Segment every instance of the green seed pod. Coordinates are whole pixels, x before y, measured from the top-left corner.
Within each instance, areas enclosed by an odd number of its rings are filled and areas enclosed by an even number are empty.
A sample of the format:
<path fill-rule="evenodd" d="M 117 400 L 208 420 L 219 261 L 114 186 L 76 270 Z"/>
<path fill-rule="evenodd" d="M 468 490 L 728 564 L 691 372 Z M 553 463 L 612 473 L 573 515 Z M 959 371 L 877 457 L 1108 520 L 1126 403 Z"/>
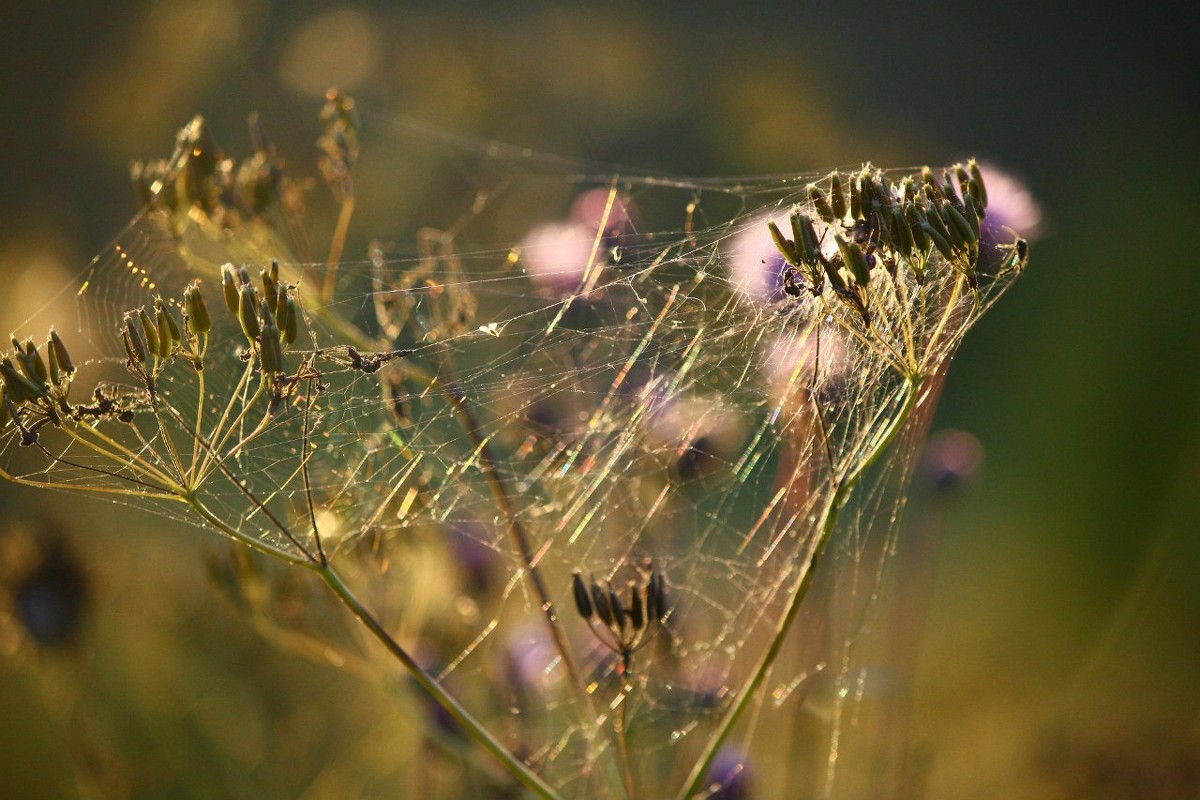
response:
<path fill-rule="evenodd" d="M 930 206 L 925 212 L 924 217 L 924 221 L 938 232 L 942 237 L 948 241 L 953 241 L 947 226 L 947 222 L 944 220 L 940 210 L 941 204 L 947 202 L 943 200 Z"/>
<path fill-rule="evenodd" d="M 212 327 L 210 315 L 198 286 L 198 282 L 188 286 L 184 294 L 184 305 L 187 318 L 187 326 L 190 334 L 196 336 L 210 332 Z"/>
<path fill-rule="evenodd" d="M 965 166 L 960 163 L 954 165 L 954 171 L 961 197 L 965 199 L 968 195 L 968 189 L 970 181 L 970 177 Z"/>
<path fill-rule="evenodd" d="M 851 180 L 849 184 L 849 195 L 850 215 L 852 220 L 863 219 L 863 210 L 861 193 L 860 176 Z"/>
<path fill-rule="evenodd" d="M 124 319 L 122 337 L 130 362 L 134 364 L 143 364 L 147 361 L 149 351 L 142 331 L 142 327 L 134 312 L 126 312 Z"/>
<path fill-rule="evenodd" d="M 230 312 L 236 316 L 239 312 L 239 300 L 234 268 L 232 264 L 227 263 L 222 266 L 222 288 L 225 303 Z"/>
<path fill-rule="evenodd" d="M 75 367 L 69 353 L 62 340 L 54 328 L 51 328 L 49 334 L 49 342 L 48 347 L 53 352 L 61 371 L 69 378 L 73 376 L 76 371 Z"/>
<path fill-rule="evenodd" d="M 261 342 L 260 353 L 262 370 L 266 374 L 277 374 L 284 371 L 282 349 L 280 337 L 280 331 L 275 322 L 273 315 L 264 313 L 261 330 Z"/>
<path fill-rule="evenodd" d="M 943 217 L 947 220 L 951 235 L 951 240 L 956 246 L 963 248 L 978 241 L 978 235 L 961 211 L 952 202 L 946 201 L 942 207 Z M 961 245 L 958 239 L 962 240 Z"/>
<path fill-rule="evenodd" d="M 812 220 L 806 215 L 798 213 L 791 218 L 793 234 L 796 238 L 796 246 L 802 261 L 810 265 L 815 265 L 819 260 L 820 256 L 819 247 L 820 247 Z"/>
<path fill-rule="evenodd" d="M 57 386 L 61 385 L 64 376 L 59 364 L 55 350 L 47 341 L 47 347 L 49 374 L 50 382 L 51 386 Z"/>
<path fill-rule="evenodd" d="M 916 203 L 908 203 L 905 207 L 905 215 L 909 232 L 916 248 L 923 253 L 928 252 L 931 242 L 923 227 L 926 222 L 924 214 Z"/>
<path fill-rule="evenodd" d="M 972 179 L 972 184 L 982 209 L 985 209 L 988 201 L 986 187 L 979 165 L 976 160 L 973 158 L 968 161 L 967 167 Z"/>
<path fill-rule="evenodd" d="M 168 355 L 177 344 L 182 343 L 183 339 L 180 327 L 171 309 L 165 306 L 159 298 L 156 302 L 156 311 L 157 323 L 160 341 L 165 339 L 170 343 L 165 347 Z"/>
<path fill-rule="evenodd" d="M 251 285 L 251 278 L 249 270 L 243 265 L 243 266 L 237 268 L 236 273 L 240 285 Z"/>
<path fill-rule="evenodd" d="M 243 331 L 248 340 L 253 343 L 261 333 L 261 328 L 259 310 L 259 303 L 254 287 L 248 284 L 243 284 L 239 293 L 238 317 Z"/>
<path fill-rule="evenodd" d="M 590 595 L 579 572 L 574 572 L 572 579 L 572 590 L 577 611 L 585 619 L 590 619 L 593 615 L 593 610 Z"/>
<path fill-rule="evenodd" d="M 300 314 L 297 307 L 297 302 L 294 298 L 289 296 L 282 302 L 281 307 L 285 309 L 285 321 L 281 329 L 283 340 L 287 346 L 293 345 L 298 337 L 300 322 Z"/>
<path fill-rule="evenodd" d="M 156 311 L 156 331 L 158 339 L 157 355 L 160 361 L 165 361 L 170 355 L 175 345 L 175 340 L 173 336 L 169 319 L 169 312 L 161 306 Z"/>
<path fill-rule="evenodd" d="M 49 373 L 47 367 L 32 339 L 26 339 L 23 351 L 18 350 L 18 359 L 21 366 L 30 380 L 39 385 L 49 384 Z"/>
<path fill-rule="evenodd" d="M 266 305 L 273 315 L 276 311 L 278 303 L 279 290 L 279 286 L 277 278 L 278 272 L 278 262 L 274 261 L 271 270 L 262 270 L 261 277 L 263 288 L 263 294 Z"/>
<path fill-rule="evenodd" d="M 939 200 L 944 199 L 944 194 L 942 186 L 938 181 L 931 168 L 927 166 L 922 168 L 921 177 L 926 194 L 933 200 Z"/>
<path fill-rule="evenodd" d="M 800 258 L 797 252 L 795 243 L 785 238 L 782 234 L 773 220 L 768 222 L 768 227 L 774 244 L 776 248 L 783 256 L 786 262 L 793 266 L 800 266 Z"/>
<path fill-rule="evenodd" d="M 830 175 L 830 202 L 834 216 L 839 220 L 845 219 L 847 211 L 847 204 L 843 182 L 839 172 L 835 171 Z"/>
<path fill-rule="evenodd" d="M 150 317 L 144 307 L 138 309 L 138 320 L 143 332 L 143 336 L 148 348 L 148 352 L 157 356 L 161 350 L 156 321 Z"/>
<path fill-rule="evenodd" d="M 33 382 L 13 365 L 10 359 L 6 357 L 0 363 L 0 377 L 7 391 L 7 396 L 16 406 L 44 395 L 46 391 L 37 384 Z"/>
<path fill-rule="evenodd" d="M 953 260 L 954 256 L 954 252 L 948 239 L 929 222 L 923 224 L 923 229 L 938 251 L 948 260 Z M 935 215 L 930 215 L 927 219 L 932 220 Z"/>
<path fill-rule="evenodd" d="M 0 434 L 5 430 L 12 418 L 9 406 L 9 402 L 4 385 L 0 382 Z"/>
<path fill-rule="evenodd" d="M 832 224 L 836 221 L 835 213 L 823 191 L 816 184 L 809 184 L 807 187 L 808 196 L 819 216 L 827 223 Z"/>
<path fill-rule="evenodd" d="M 840 294 L 846 291 L 846 284 L 834 262 L 837 259 L 831 260 L 827 259 L 822 261 L 827 277 L 831 286 L 835 292 Z"/>
<path fill-rule="evenodd" d="M 835 235 L 835 241 L 842 256 L 843 260 L 858 284 L 864 287 L 868 285 L 870 278 L 870 268 L 867 261 L 866 256 L 862 250 L 856 243 L 848 242 L 839 235 Z"/>
<path fill-rule="evenodd" d="M 912 258 L 915 244 L 906 219 L 902 205 L 893 205 L 891 216 L 891 233 L 893 249 L 906 257 Z"/>

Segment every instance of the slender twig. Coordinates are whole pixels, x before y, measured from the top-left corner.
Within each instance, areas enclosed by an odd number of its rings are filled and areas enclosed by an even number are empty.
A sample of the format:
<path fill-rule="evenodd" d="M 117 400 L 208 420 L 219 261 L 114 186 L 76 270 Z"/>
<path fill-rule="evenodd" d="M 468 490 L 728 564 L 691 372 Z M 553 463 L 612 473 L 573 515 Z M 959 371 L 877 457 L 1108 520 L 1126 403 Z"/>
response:
<path fill-rule="evenodd" d="M 801 567 L 798 577 L 789 594 L 788 604 L 778 623 L 768 647 L 711 736 L 702 756 L 697 760 L 683 788 L 677 796 L 678 800 L 686 800 L 698 792 L 721 746 L 757 691 L 778 654 L 799 612 L 836 525 L 841 510 L 861 477 L 889 447 L 912 414 L 920 395 L 921 380 L 909 378 L 906 382 L 906 395 L 903 404 L 891 422 L 877 438 L 874 446 L 856 469 L 836 488 L 826 508 L 821 529 L 806 561 Z"/>
<path fill-rule="evenodd" d="M 502 744 L 455 698 L 449 693 L 427 672 L 414 659 L 387 631 L 376 618 L 360 601 L 330 565 L 306 565 L 318 573 L 328 587 L 368 630 L 405 668 L 421 688 L 434 698 L 478 744 L 497 759 L 517 780 L 544 800 L 559 800 L 560 796 L 554 789 Z"/>

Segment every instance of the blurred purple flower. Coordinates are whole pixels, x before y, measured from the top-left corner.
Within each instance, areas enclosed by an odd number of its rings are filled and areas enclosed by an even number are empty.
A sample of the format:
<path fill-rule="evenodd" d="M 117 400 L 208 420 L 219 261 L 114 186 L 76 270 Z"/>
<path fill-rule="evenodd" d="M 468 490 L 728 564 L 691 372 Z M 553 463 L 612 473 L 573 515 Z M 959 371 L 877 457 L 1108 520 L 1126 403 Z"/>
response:
<path fill-rule="evenodd" d="M 789 211 L 777 211 L 753 217 L 741 230 L 729 239 L 724 253 L 734 287 L 750 299 L 766 303 L 778 302 L 784 298 L 782 272 L 784 260 L 771 238 L 768 223 L 772 220 L 782 230 L 790 230 Z"/>
<path fill-rule="evenodd" d="M 589 229 L 593 235 L 603 225 L 602 238 L 604 247 L 610 247 L 619 243 L 620 237 L 626 234 L 632 226 L 633 220 L 629 202 L 619 194 L 614 195 L 610 189 L 596 188 L 581 194 L 573 205 L 571 218 Z"/>
<path fill-rule="evenodd" d="M 925 447 L 920 466 L 920 473 L 925 483 L 935 492 L 948 493 L 958 490 L 975 479 L 981 470 L 983 455 L 982 445 L 976 437 L 969 433 L 959 430 L 943 430 L 932 435 Z"/>
<path fill-rule="evenodd" d="M 560 680 L 560 674 L 554 667 L 558 658 L 554 645 L 548 638 L 541 627 L 524 626 L 515 630 L 507 637 L 503 650 L 504 670 L 509 683 L 518 699 L 533 699 L 544 698 Z"/>
<path fill-rule="evenodd" d="M 1012 237 L 1003 235 L 1002 231 L 1007 228 L 1029 241 L 1039 237 L 1043 218 L 1041 207 L 1023 182 L 1014 176 L 988 163 L 981 163 L 980 168 L 988 196 L 988 202 L 984 224 L 985 232 L 990 231 L 994 239 L 1004 243 Z"/>
<path fill-rule="evenodd" d="M 536 284 L 562 294 L 578 289 L 583 281 L 590 260 L 593 266 L 606 262 L 609 248 L 617 245 L 632 225 L 630 205 L 621 196 L 611 197 L 610 190 L 597 188 L 584 193 L 576 199 L 569 220 L 549 223 L 534 228 L 525 238 L 520 248 L 525 269 Z M 597 246 L 597 231 L 602 235 Z"/>
<path fill-rule="evenodd" d="M 711 792 L 705 796 L 712 800 L 747 800 L 751 797 L 750 778 L 746 765 L 746 755 L 735 747 L 727 745 L 717 753 L 706 775 L 706 783 Z"/>
<path fill-rule="evenodd" d="M 533 229 L 521 243 L 521 259 L 526 271 L 538 285 L 560 292 L 570 292 L 579 287 L 589 262 L 595 238 L 595 230 L 579 222 L 556 222 L 546 224 Z"/>

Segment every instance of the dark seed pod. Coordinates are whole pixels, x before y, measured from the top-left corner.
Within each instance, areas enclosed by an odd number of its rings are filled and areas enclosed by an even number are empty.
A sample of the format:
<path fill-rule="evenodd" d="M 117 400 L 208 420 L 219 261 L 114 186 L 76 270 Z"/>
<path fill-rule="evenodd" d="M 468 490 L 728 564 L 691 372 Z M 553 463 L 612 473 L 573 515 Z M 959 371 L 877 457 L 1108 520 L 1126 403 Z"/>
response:
<path fill-rule="evenodd" d="M 645 626 L 646 618 L 645 619 L 642 595 L 637 586 L 631 582 L 629 585 L 630 595 L 630 599 L 629 618 L 635 630 L 640 630 Z"/>
<path fill-rule="evenodd" d="M 10 409 L 11 402 L 8 399 L 6 390 L 3 383 L 0 383 L 0 433 L 3 433 L 12 419 L 12 413 Z"/>
<path fill-rule="evenodd" d="M 608 590 L 608 597 L 611 604 L 615 624 L 617 628 L 624 628 L 627 623 L 627 611 L 623 606 L 619 596 L 615 590 L 610 586 Z"/>
<path fill-rule="evenodd" d="M 593 609 L 589 593 L 579 572 L 575 572 L 572 577 L 572 590 L 577 611 L 585 619 L 590 619 L 593 615 Z"/>
<path fill-rule="evenodd" d="M 810 265 L 815 265 L 820 259 L 820 246 L 812 220 L 807 215 L 796 213 L 792 218 L 793 234 L 796 238 L 797 250 L 803 261 Z"/>
<path fill-rule="evenodd" d="M 650 619 L 661 620 L 665 617 L 667 612 L 665 582 L 662 572 L 651 572 L 647 594 L 647 614 Z"/>
<path fill-rule="evenodd" d="M 614 610 L 611 605 L 609 597 L 598 584 L 593 583 L 591 587 L 591 591 L 594 607 L 597 614 L 603 623 L 607 626 L 612 627 L 614 616 Z"/>
<path fill-rule="evenodd" d="M 234 268 L 232 264 L 227 263 L 222 266 L 222 290 L 225 303 L 230 312 L 236 316 L 239 312 L 239 296 Z"/>
<path fill-rule="evenodd" d="M 861 194 L 861 187 L 860 176 L 857 176 L 849 182 L 849 195 L 850 215 L 852 219 L 856 221 L 863 218 L 863 202 Z"/>

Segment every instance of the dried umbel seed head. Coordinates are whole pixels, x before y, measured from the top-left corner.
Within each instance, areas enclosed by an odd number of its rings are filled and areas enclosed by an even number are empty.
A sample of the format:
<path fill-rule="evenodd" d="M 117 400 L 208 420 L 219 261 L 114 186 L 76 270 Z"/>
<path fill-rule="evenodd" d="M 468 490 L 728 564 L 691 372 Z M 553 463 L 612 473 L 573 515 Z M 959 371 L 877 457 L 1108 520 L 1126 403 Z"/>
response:
<path fill-rule="evenodd" d="M 632 656 L 657 630 L 667 615 L 665 584 L 661 573 L 647 566 L 640 579 L 627 582 L 622 592 L 610 582 L 592 581 L 589 585 L 578 570 L 572 575 L 572 592 L 576 609 L 592 630 L 597 639 L 609 649 L 621 656 L 626 672 L 630 669 Z"/>

